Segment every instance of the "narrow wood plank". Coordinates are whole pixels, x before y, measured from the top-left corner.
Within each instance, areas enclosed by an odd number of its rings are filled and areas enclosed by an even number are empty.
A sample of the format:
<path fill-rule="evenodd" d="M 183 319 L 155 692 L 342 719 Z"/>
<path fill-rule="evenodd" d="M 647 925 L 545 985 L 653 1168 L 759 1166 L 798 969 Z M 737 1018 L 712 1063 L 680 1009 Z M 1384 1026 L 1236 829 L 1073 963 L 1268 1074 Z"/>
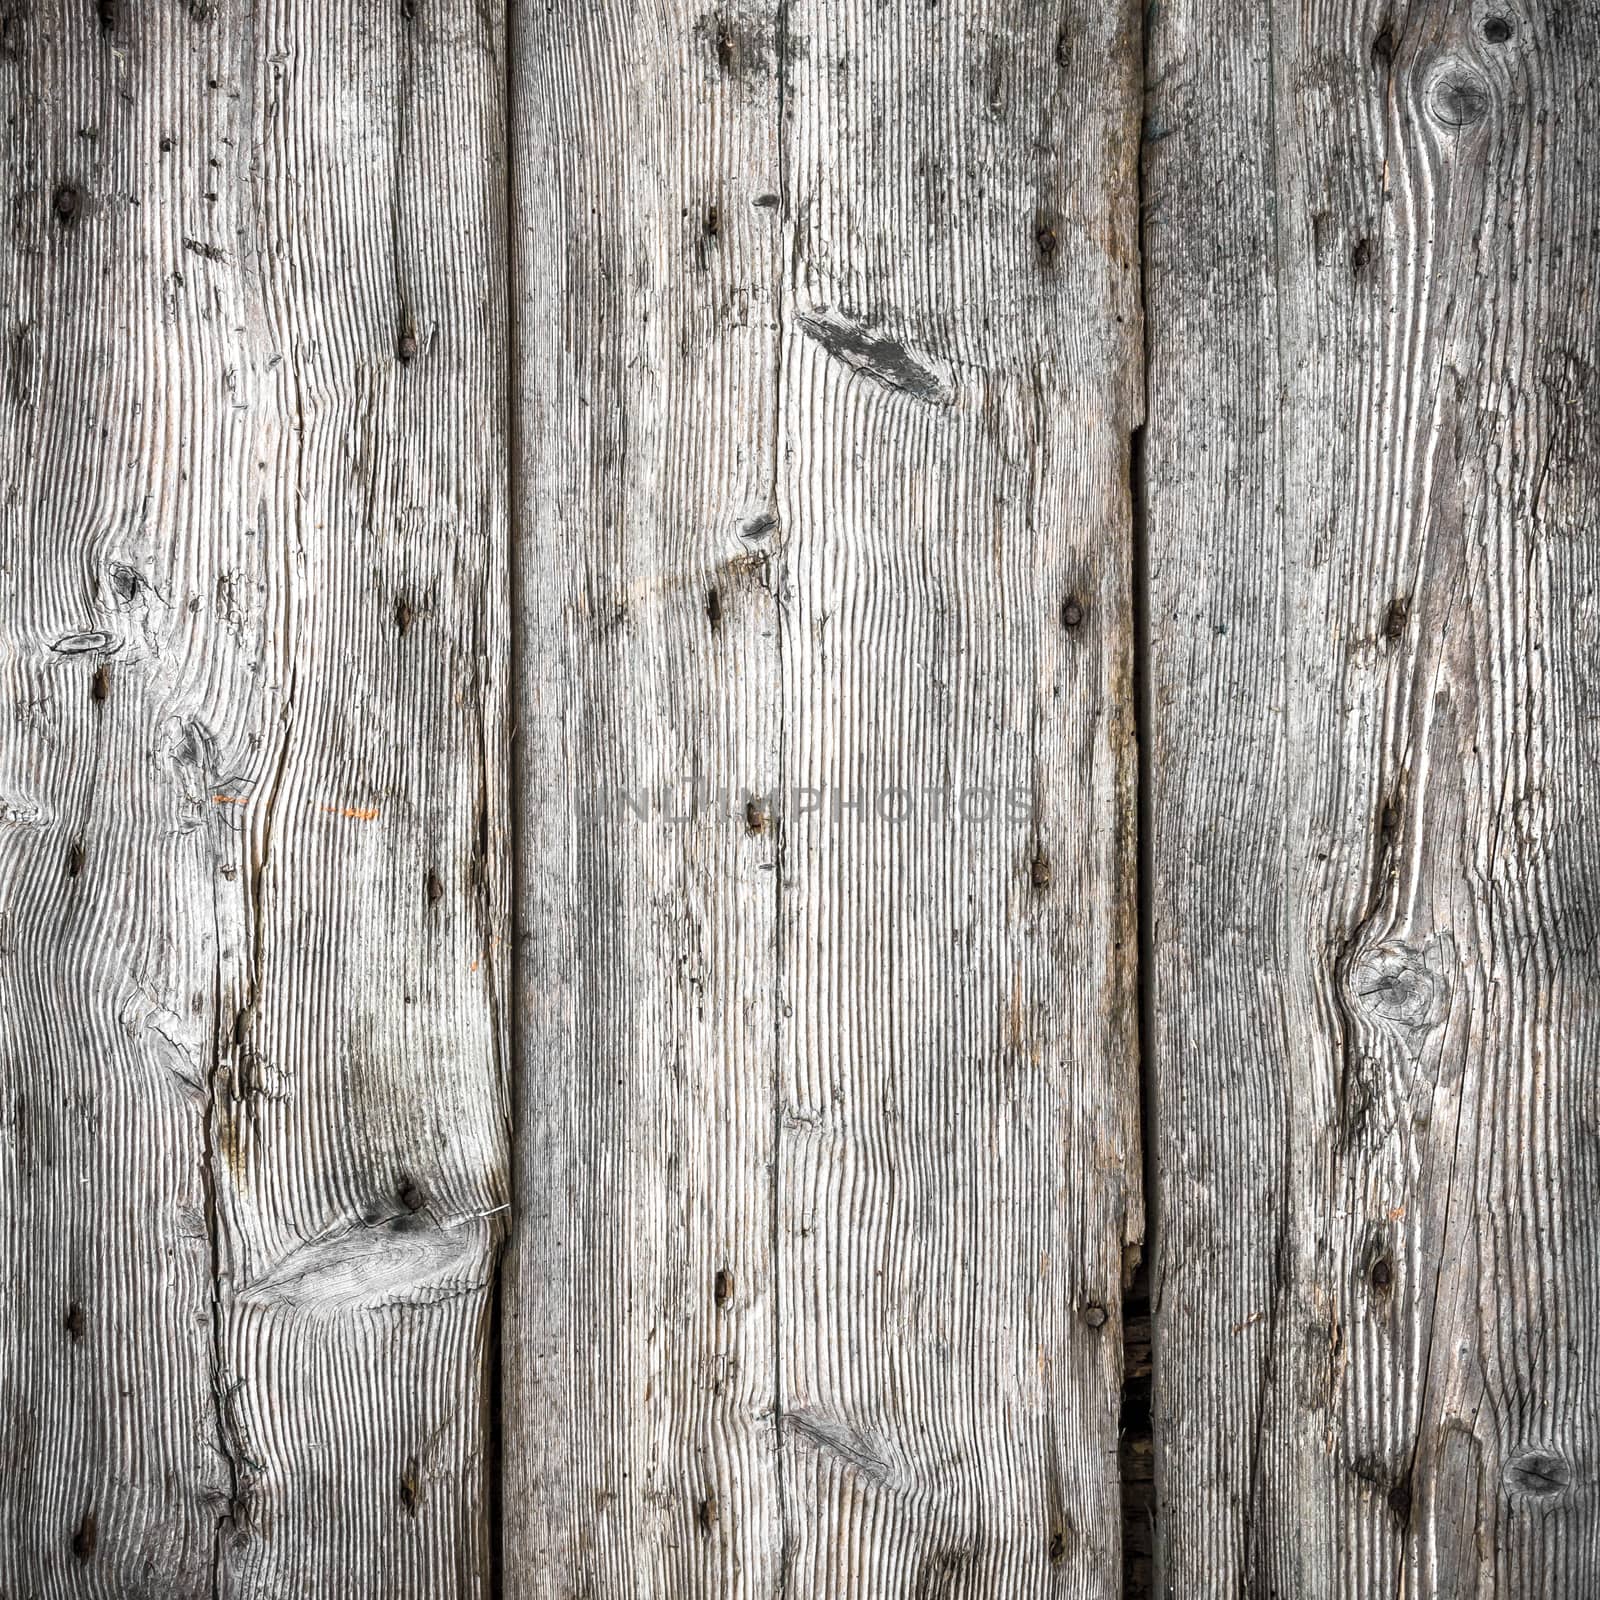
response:
<path fill-rule="evenodd" d="M 526 1216 L 506 1294 L 507 1592 L 518 1595 L 995 1593 L 1111 1595 L 1120 1587 L 1116 1448 L 1122 1275 L 1140 1235 L 1133 1024 L 1129 438 L 1140 406 L 1136 250 L 1137 16 L 1131 6 L 1069 28 L 974 2 L 950 9 L 786 6 L 711 13 L 617 3 L 574 16 L 518 15 L 513 59 L 518 355 L 520 986 L 518 1202 Z M 705 793 L 686 821 L 682 797 L 691 778 Z"/>
<path fill-rule="evenodd" d="M 1594 873 L 1600 839 L 1586 791 L 1594 760 L 1596 432 L 1597 42 L 1594 18 L 1565 8 L 1332 3 L 1256 12 L 1185 0 L 1158 11 L 1151 51 L 1146 238 L 1151 369 L 1149 460 L 1160 1253 L 1156 1281 L 1156 1425 L 1163 1594 L 1586 1596 L 1600 1567 L 1593 1493 L 1596 1255 Z"/>
<path fill-rule="evenodd" d="M 0 1591 L 21 1596 L 448 1595 L 482 1593 L 486 1566 L 483 1421 L 486 1298 L 505 1193 L 505 1134 L 499 1071 L 507 626 L 498 170 L 502 140 L 497 13 L 461 4 L 99 7 L 42 2 L 6 16 L 0 41 L 10 225 L 1 265 L 7 455 L 0 538 L 7 738 L 0 749 L 0 1208 L 0 1377 L 6 1445 L 0 1492 Z"/>
<path fill-rule="evenodd" d="M 507 1596 L 769 1595 L 777 1591 L 782 1549 L 775 1434 L 773 1228 L 776 852 L 770 797 L 778 781 L 777 602 L 773 594 L 776 319 L 782 219 L 775 22 L 763 6 L 727 12 L 610 0 L 589 8 L 517 12 L 513 47 L 514 257 L 518 323 L 517 454 L 519 920 L 518 1219 L 505 1312 L 505 1579 Z"/>
<path fill-rule="evenodd" d="M 1129 444 L 1141 407 L 1137 249 L 1138 11 L 1121 3 L 1090 13 L 991 4 L 792 4 L 786 82 L 793 273 L 785 322 L 782 477 L 785 790 L 809 797 L 785 816 L 779 1175 L 781 1362 L 793 1595 L 1120 1595 L 1117 1452 L 1123 1276 L 1142 1236 L 1135 1066 Z"/>

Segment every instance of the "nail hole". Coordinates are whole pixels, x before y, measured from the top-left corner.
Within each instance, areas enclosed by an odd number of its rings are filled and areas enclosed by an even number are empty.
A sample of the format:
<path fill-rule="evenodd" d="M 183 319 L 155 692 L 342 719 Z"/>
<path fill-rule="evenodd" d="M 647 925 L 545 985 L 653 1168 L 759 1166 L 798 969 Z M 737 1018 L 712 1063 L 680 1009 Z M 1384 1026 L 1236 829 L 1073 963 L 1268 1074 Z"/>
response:
<path fill-rule="evenodd" d="M 761 801 L 753 798 L 747 801 L 745 808 L 745 819 L 747 831 L 752 834 L 758 834 L 765 831 L 768 821 L 766 810 Z"/>
<path fill-rule="evenodd" d="M 1357 241 L 1351 251 L 1350 262 L 1352 272 L 1358 275 L 1370 264 L 1372 253 L 1372 247 L 1370 239 L 1363 237 Z"/>
<path fill-rule="evenodd" d="M 444 887 L 435 870 L 430 869 L 426 875 L 425 884 L 425 892 L 429 904 L 437 904 L 444 894 Z"/>
<path fill-rule="evenodd" d="M 705 604 L 705 611 L 711 625 L 714 629 L 720 625 L 723 613 L 721 599 L 718 589 L 713 586 L 707 593 Z"/>
<path fill-rule="evenodd" d="M 74 840 L 68 846 L 65 869 L 67 877 L 75 879 L 80 875 L 85 864 L 85 848 L 81 840 Z"/>
<path fill-rule="evenodd" d="M 713 1288 L 715 1305 L 720 1309 L 724 1309 L 731 1303 L 734 1293 L 734 1282 L 732 1273 L 726 1269 L 719 1269 L 715 1275 Z"/>
<path fill-rule="evenodd" d="M 1051 864 L 1047 855 L 1041 851 L 1035 855 L 1031 865 L 1030 874 L 1033 889 L 1041 891 L 1049 887 L 1052 876 Z"/>
<path fill-rule="evenodd" d="M 419 1503 L 419 1463 L 416 1457 L 407 1459 L 400 1481 L 399 1494 L 401 1504 L 408 1516 L 415 1517 Z"/>
<path fill-rule="evenodd" d="M 71 1549 L 74 1556 L 81 1562 L 87 1562 L 94 1554 L 97 1541 L 97 1522 L 93 1512 L 85 1512 L 71 1540 Z"/>
<path fill-rule="evenodd" d="M 1053 227 L 1047 223 L 1041 223 L 1036 230 L 1035 235 L 1036 245 L 1041 258 L 1048 264 L 1053 261 L 1058 244 L 1058 239 Z"/>
<path fill-rule="evenodd" d="M 1078 596 L 1069 594 L 1063 602 L 1061 608 L 1061 622 L 1063 627 L 1073 631 L 1082 625 L 1085 615 L 1084 604 Z"/>
<path fill-rule="evenodd" d="M 1392 31 L 1385 26 L 1375 37 L 1372 44 L 1372 58 L 1379 67 L 1387 68 L 1392 62 L 1395 51 L 1395 46 Z"/>
<path fill-rule="evenodd" d="M 1386 638 L 1394 642 L 1404 636 L 1409 614 L 1409 604 L 1406 598 L 1400 597 L 1392 600 L 1385 620 L 1384 631 Z"/>
<path fill-rule="evenodd" d="M 1105 1325 L 1109 1316 L 1104 1305 L 1095 1301 L 1088 1302 L 1083 1311 L 1083 1320 L 1090 1328 L 1099 1328 Z"/>
<path fill-rule="evenodd" d="M 109 669 L 106 664 L 100 664 L 94 673 L 91 684 L 91 696 L 93 701 L 97 703 L 103 703 L 108 699 L 110 686 L 110 678 Z"/>
<path fill-rule="evenodd" d="M 63 222 L 69 222 L 77 217 L 81 209 L 82 199 L 80 191 L 73 185 L 67 184 L 59 187 L 55 190 L 52 200 L 52 208 L 57 219 Z"/>
<path fill-rule="evenodd" d="M 697 1515 L 702 1530 L 708 1533 L 712 1530 L 718 1519 L 718 1500 L 715 1491 L 708 1491 L 699 1504 Z"/>
<path fill-rule="evenodd" d="M 396 600 L 394 608 L 394 619 L 397 629 L 402 636 L 407 635 L 415 617 L 415 611 L 409 600 L 404 597 L 400 597 Z"/>
<path fill-rule="evenodd" d="M 83 1339 L 86 1328 L 86 1320 L 83 1308 L 78 1302 L 70 1303 L 63 1321 L 64 1328 L 74 1341 Z"/>
<path fill-rule="evenodd" d="M 1065 1559 L 1067 1548 L 1067 1543 L 1065 1535 L 1059 1528 L 1051 1531 L 1049 1544 L 1048 1559 L 1052 1565 L 1058 1565 Z"/>
<path fill-rule="evenodd" d="M 414 332 L 408 329 L 400 334 L 397 341 L 396 352 L 398 360 L 402 363 L 408 363 L 415 358 L 418 353 L 418 341 Z"/>

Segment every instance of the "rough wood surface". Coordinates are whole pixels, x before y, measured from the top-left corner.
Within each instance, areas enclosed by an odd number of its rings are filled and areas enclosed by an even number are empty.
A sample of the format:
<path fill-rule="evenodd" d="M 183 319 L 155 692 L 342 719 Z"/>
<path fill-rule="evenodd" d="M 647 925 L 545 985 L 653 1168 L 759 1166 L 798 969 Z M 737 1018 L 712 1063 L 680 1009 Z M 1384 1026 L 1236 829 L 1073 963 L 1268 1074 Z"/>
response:
<path fill-rule="evenodd" d="M 0 764 L 0 1594 L 107 1597 L 475 1594 L 483 1589 L 486 1292 L 506 1193 L 500 1033 L 506 656 L 498 22 L 469 5 L 68 5 L 42 0 L 0 20 L 6 234 L 0 261 L 5 449 L 0 517 L 0 680 L 6 730 Z"/>
<path fill-rule="evenodd" d="M 1154 1286 L 1161 1594 L 1588 1596 L 1600 1563 L 1593 1479 L 1596 1259 L 1595 806 L 1595 495 L 1600 37 L 1592 13 L 1562 6 L 1332 5 L 1248 9 L 1184 0 L 1158 9 L 1150 46 L 1145 240 L 1152 367 L 1148 456 L 1159 1258 Z"/>
<path fill-rule="evenodd" d="M 1117 1469 L 1121 1278 L 1140 1233 L 1134 1059 L 1128 448 L 1139 405 L 1136 228 L 1137 14 L 1128 6 L 1077 24 L 996 6 L 794 6 L 712 14 L 615 2 L 575 14 L 518 13 L 512 64 L 518 426 L 520 934 L 518 1237 L 506 1300 L 506 1588 L 515 1595 L 1116 1594 L 1120 1581 Z"/>
<path fill-rule="evenodd" d="M 772 580 L 780 208 L 764 200 L 781 186 L 771 18 L 609 2 L 576 10 L 517 12 L 512 56 L 517 449 L 519 924 L 517 1217 L 505 1305 L 505 1579 L 507 1596 L 773 1595 L 779 1580 L 782 1538 L 774 1422 L 773 1214 L 776 858 L 774 818 L 744 798 L 775 791 L 778 777 L 778 635 Z"/>

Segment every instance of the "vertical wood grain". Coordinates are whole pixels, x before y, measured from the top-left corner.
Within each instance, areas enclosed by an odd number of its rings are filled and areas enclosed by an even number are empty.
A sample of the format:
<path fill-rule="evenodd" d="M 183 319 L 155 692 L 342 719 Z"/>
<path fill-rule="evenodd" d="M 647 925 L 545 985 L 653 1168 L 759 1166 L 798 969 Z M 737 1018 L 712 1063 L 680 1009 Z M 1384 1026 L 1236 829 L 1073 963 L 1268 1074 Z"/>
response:
<path fill-rule="evenodd" d="M 1116 1451 L 1123 1277 L 1141 1237 L 1135 1060 L 1129 446 L 1140 416 L 1137 224 L 1138 20 L 1136 9 L 791 5 L 786 105 L 792 257 L 783 363 L 783 716 L 786 790 L 819 799 L 785 816 L 779 1152 L 780 1349 L 792 1594 L 1117 1595 L 1122 1587 Z"/>
<path fill-rule="evenodd" d="M 8 11 L 0 32 L 8 227 L 0 272 L 5 363 L 0 668 L 8 733 L 0 748 L 0 1167 L 6 1225 L 0 1268 L 0 1590 L 17 1596 L 438 1595 L 483 1593 L 485 1305 L 506 1198 L 501 1029 L 506 633 L 500 197 L 500 36 L 495 14 L 449 3 L 409 6 L 37 5 Z"/>
<path fill-rule="evenodd" d="M 508 1594 L 1114 1594 L 1119 1586 L 1116 1444 L 1122 1279 L 1141 1238 L 1134 1068 L 1129 438 L 1139 419 L 1136 203 L 1138 17 L 1129 7 L 1095 18 L 989 8 L 750 7 L 709 13 L 621 4 L 516 18 L 512 70 L 518 434 L 520 945 L 517 1237 L 506 1299 L 506 1583 Z"/>
<path fill-rule="evenodd" d="M 778 280 L 782 224 L 776 29 L 772 12 L 613 3 L 516 14 L 512 66 L 517 449 L 519 922 L 518 1221 L 505 1309 L 505 1581 L 508 1596 L 772 1595 L 779 1584 L 782 1544 L 775 1429 L 773 1213 L 776 845 L 778 626 L 774 578 Z"/>
<path fill-rule="evenodd" d="M 1156 1071 L 1160 1230 L 1155 1407 L 1164 1594 L 1579 1596 L 1591 1592 L 1600 1552 L 1592 1492 L 1596 1182 L 1594 890 L 1594 518 L 1597 37 L 1589 16 L 1546 5 L 1318 5 L 1246 11 L 1187 0 L 1160 12 L 1151 37 L 1146 236 L 1151 372 L 1149 463 Z"/>

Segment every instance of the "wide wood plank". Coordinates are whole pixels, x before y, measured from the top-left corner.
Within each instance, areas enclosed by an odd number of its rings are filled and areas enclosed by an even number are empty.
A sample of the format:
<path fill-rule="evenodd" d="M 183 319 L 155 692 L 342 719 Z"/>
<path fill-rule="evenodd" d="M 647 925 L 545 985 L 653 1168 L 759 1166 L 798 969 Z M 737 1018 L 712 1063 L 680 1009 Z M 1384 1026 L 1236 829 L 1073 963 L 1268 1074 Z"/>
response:
<path fill-rule="evenodd" d="M 518 14 L 512 80 L 519 440 L 519 1232 L 506 1297 L 506 1590 L 519 1595 L 1115 1594 L 1120 1581 L 1116 1454 L 1122 1278 L 1141 1239 L 1134 1051 L 1129 439 L 1139 419 L 1136 221 L 1137 13 L 1129 6 L 1070 28 L 993 5 L 751 8 L 715 14 L 618 2 L 573 15 Z"/>
<path fill-rule="evenodd" d="M 488 1296 L 506 1196 L 501 1024 L 507 598 L 498 171 L 503 133 L 497 12 L 463 5 L 70 6 L 47 0 L 7 14 L 0 40 L 9 224 L 0 270 L 5 358 L 0 667 L 8 735 L 0 746 L 0 1199 L 7 1221 L 0 1257 L 0 1592 L 16 1596 L 437 1595 L 482 1593 L 486 1578 L 484 1385 Z"/>
<path fill-rule="evenodd" d="M 1182 1595 L 1589 1595 L 1600 1558 L 1592 1475 L 1596 1360 L 1595 879 L 1600 823 L 1586 793 L 1595 762 L 1596 479 L 1597 33 L 1593 16 L 1551 6 L 1332 3 L 1254 11 L 1181 0 L 1158 11 L 1151 41 L 1146 232 L 1151 378 L 1148 466 L 1159 1251 L 1155 1288 L 1159 1592 Z"/>

